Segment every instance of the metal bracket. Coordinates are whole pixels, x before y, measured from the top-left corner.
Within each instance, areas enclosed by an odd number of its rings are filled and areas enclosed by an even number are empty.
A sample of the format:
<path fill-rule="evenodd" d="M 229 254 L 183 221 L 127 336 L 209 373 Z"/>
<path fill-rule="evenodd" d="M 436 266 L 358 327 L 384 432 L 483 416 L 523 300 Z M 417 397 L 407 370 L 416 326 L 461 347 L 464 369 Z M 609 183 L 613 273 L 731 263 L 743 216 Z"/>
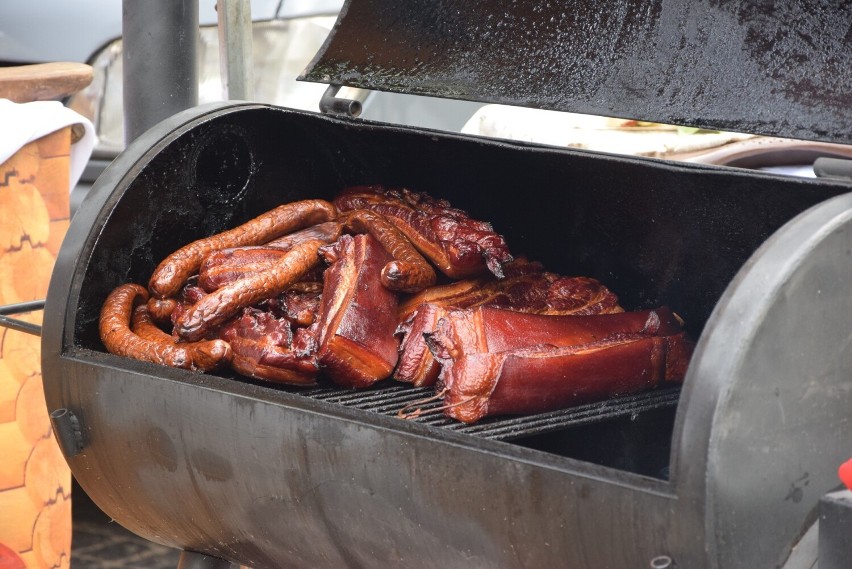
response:
<path fill-rule="evenodd" d="M 342 87 L 338 85 L 330 85 L 323 94 L 319 103 L 319 108 L 322 113 L 353 118 L 358 117 L 362 111 L 362 105 L 360 101 L 352 99 L 338 98 L 336 95 Z"/>
<path fill-rule="evenodd" d="M 836 158 L 820 157 L 814 163 L 813 169 L 817 177 L 845 180 L 852 180 L 852 160 Z"/>
<path fill-rule="evenodd" d="M 78 418 L 69 410 L 65 408 L 59 408 L 50 413 L 50 419 L 58 443 L 62 451 L 66 458 L 70 458 L 80 453 L 84 447 L 84 443 L 81 426 Z"/>
<path fill-rule="evenodd" d="M 27 322 L 15 318 L 11 318 L 7 315 L 29 312 L 44 309 L 45 300 L 32 301 L 0 306 L 0 327 L 5 327 L 37 336 L 41 336 L 42 332 L 42 327 L 38 325 Z"/>

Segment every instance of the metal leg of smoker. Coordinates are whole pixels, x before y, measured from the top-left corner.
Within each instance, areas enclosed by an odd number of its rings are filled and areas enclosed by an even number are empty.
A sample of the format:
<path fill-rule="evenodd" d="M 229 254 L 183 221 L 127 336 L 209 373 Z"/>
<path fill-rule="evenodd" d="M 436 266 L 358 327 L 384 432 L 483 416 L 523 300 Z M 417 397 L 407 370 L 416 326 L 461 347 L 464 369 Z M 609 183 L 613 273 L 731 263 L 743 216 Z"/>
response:
<path fill-rule="evenodd" d="M 826 494 L 821 500 L 819 506 L 819 531 L 818 544 L 819 558 L 818 563 L 819 569 L 837 569 L 848 568 L 852 555 L 852 501 L 852 491 L 843 490 Z"/>
<path fill-rule="evenodd" d="M 228 561 L 198 553 L 187 551 L 182 551 L 178 564 L 177 569 L 231 569 L 235 566 Z"/>

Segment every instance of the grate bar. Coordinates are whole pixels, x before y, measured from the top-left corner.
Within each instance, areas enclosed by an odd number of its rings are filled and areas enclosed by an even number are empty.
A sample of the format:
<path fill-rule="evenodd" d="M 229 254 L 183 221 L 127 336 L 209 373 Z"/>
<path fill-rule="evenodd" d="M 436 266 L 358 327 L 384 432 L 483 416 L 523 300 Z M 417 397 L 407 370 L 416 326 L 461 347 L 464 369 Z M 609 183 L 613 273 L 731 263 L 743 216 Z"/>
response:
<path fill-rule="evenodd" d="M 436 411 L 442 405 L 441 401 L 432 401 L 419 406 L 423 414 L 407 420 L 494 440 L 507 441 L 626 416 L 633 416 L 656 409 L 676 406 L 681 388 L 677 386 L 614 398 L 606 401 L 583 405 L 563 410 L 525 416 L 489 417 L 470 425 L 453 420 Z M 427 399 L 434 395 L 434 388 L 416 387 L 395 383 L 385 383 L 366 391 L 342 390 L 336 387 L 322 387 L 299 392 L 303 396 L 393 417 L 404 407 Z"/>
<path fill-rule="evenodd" d="M 490 424 L 461 425 L 453 430 L 480 436 L 495 440 L 509 440 L 542 434 L 574 426 L 585 425 L 626 416 L 634 416 L 644 412 L 676 405 L 678 400 L 679 388 L 673 391 L 666 389 L 666 393 L 658 394 L 651 392 L 647 396 L 634 401 L 624 401 L 614 400 L 564 411 L 532 416 L 506 419 Z"/>
<path fill-rule="evenodd" d="M 399 385 L 385 387 L 376 388 L 366 391 L 360 391 L 342 390 L 338 388 L 327 388 L 315 390 L 315 393 L 302 393 L 309 396 L 326 401 L 363 408 L 368 408 L 373 404 L 381 404 L 387 401 L 399 400 L 404 401 L 427 397 L 434 391 L 428 388 L 415 388 Z"/>

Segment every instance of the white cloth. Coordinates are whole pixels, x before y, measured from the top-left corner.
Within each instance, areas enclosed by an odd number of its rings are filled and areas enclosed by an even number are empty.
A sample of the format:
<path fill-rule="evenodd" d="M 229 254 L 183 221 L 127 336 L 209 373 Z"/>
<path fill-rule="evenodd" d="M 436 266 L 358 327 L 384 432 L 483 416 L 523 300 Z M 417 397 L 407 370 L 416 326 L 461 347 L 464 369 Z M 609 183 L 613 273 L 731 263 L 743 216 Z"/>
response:
<path fill-rule="evenodd" d="M 0 165 L 7 160 L 26 144 L 69 125 L 82 124 L 85 130 L 85 135 L 71 146 L 70 167 L 70 180 L 69 193 L 79 180 L 90 157 L 96 141 L 96 137 L 93 125 L 87 118 L 55 101 L 41 101 L 26 103 L 15 103 L 7 99 L 0 99 Z"/>
<path fill-rule="evenodd" d="M 813 164 L 808 165 L 799 165 L 777 166 L 773 166 L 761 167 L 760 170 L 773 173 L 799 177 L 808 177 L 812 178 L 816 177 L 814 170 Z"/>
<path fill-rule="evenodd" d="M 688 133 L 670 125 L 649 124 L 641 126 L 625 126 L 634 122 L 605 117 L 501 105 L 486 105 L 479 109 L 468 121 L 462 129 L 463 133 L 558 146 L 621 154 L 665 158 L 684 153 L 711 149 L 736 141 L 751 138 L 749 134 L 721 132 Z"/>

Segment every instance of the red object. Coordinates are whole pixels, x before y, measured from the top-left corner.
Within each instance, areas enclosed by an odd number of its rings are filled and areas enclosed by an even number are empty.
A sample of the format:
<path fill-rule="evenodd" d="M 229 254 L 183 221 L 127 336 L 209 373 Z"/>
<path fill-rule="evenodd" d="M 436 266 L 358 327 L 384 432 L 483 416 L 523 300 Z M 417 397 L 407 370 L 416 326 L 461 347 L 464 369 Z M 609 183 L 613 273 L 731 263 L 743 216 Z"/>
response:
<path fill-rule="evenodd" d="M 839 467 L 838 472 L 839 477 L 848 490 L 852 490 L 852 458 L 844 463 Z"/>
<path fill-rule="evenodd" d="M 26 569 L 26 566 L 17 553 L 8 547 L 0 543 L 0 569 Z"/>

